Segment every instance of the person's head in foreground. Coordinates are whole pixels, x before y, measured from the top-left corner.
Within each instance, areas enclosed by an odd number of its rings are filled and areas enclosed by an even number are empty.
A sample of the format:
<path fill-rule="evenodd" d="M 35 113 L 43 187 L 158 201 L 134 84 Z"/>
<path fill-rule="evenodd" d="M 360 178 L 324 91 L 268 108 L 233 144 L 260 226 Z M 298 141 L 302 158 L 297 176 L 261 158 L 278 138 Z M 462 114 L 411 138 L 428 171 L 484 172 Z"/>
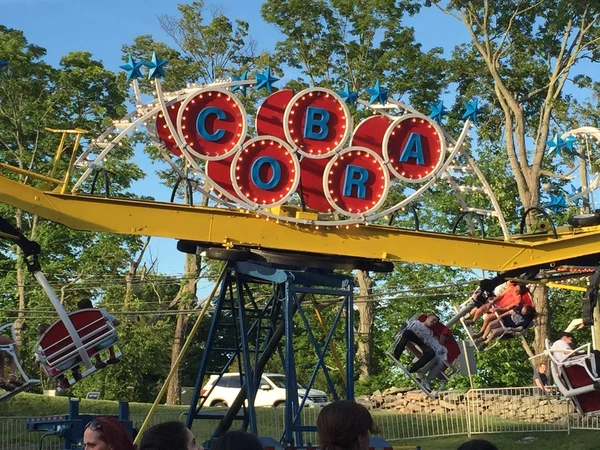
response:
<path fill-rule="evenodd" d="M 378 430 L 368 410 L 363 406 L 353 401 L 347 400 L 342 400 L 330 404 L 324 407 L 319 414 L 317 421 L 317 431 L 319 439 L 320 450 L 367 450 L 369 447 L 369 442 L 371 433 L 376 434 Z"/>
<path fill-rule="evenodd" d="M 83 442 L 85 450 L 135 450 L 133 443 L 132 438 L 119 421 L 112 417 L 98 417 L 88 423 L 84 429 Z"/>
<path fill-rule="evenodd" d="M 148 429 L 144 434 L 139 445 L 139 450 L 201 450 L 204 448 L 197 443 L 194 435 L 182 422 L 176 421 L 171 422 L 167 422 L 156 425 Z"/>
<path fill-rule="evenodd" d="M 464 443 L 456 450 L 499 450 L 496 446 L 490 442 L 486 440 L 481 440 L 471 440 Z"/>
<path fill-rule="evenodd" d="M 211 450 L 264 450 L 263 445 L 257 437 L 249 433 L 242 431 L 230 431 L 225 433 L 211 445 Z"/>

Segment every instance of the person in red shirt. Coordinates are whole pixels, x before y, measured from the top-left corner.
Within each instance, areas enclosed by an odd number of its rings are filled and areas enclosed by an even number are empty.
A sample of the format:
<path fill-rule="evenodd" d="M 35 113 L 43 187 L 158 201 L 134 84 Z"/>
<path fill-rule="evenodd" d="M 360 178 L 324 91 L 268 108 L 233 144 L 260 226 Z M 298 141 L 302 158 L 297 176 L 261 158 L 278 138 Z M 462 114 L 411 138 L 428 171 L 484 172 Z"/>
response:
<path fill-rule="evenodd" d="M 482 315 L 492 311 L 498 312 L 499 315 L 519 305 L 534 307 L 531 297 L 531 295 L 525 283 L 521 283 L 514 281 L 509 281 L 505 290 L 491 301 L 477 308 L 473 308 L 470 313 L 472 317 L 465 319 L 467 323 L 471 324 L 477 321 Z M 496 318 L 495 314 L 488 322 Z M 487 324 L 484 322 L 483 328 Z"/>

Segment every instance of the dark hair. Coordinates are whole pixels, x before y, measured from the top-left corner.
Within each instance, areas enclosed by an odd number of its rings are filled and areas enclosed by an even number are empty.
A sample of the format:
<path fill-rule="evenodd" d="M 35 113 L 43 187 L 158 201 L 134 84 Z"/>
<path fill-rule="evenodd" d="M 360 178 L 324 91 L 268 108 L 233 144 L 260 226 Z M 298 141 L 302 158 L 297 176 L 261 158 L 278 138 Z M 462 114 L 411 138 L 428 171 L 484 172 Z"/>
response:
<path fill-rule="evenodd" d="M 372 416 L 365 407 L 353 401 L 347 400 L 343 400 L 331 403 L 323 408 L 319 414 L 317 421 L 317 429 L 319 440 L 321 450 L 359 450 L 359 445 L 358 438 L 364 435 L 368 432 L 375 434 L 379 431 L 373 420 Z"/>
<path fill-rule="evenodd" d="M 490 442 L 486 440 L 471 440 L 462 444 L 457 450 L 499 450 L 496 446 Z"/>
<path fill-rule="evenodd" d="M 230 431 L 225 433 L 210 446 L 211 450 L 264 450 L 263 445 L 257 437 L 249 433 L 242 431 Z"/>
<path fill-rule="evenodd" d="M 90 299 L 82 299 L 84 300 L 80 300 L 77 304 L 78 309 L 88 309 L 93 308 L 93 305 Z"/>
<path fill-rule="evenodd" d="M 182 422 L 176 421 L 163 423 L 153 426 L 146 431 L 143 436 L 139 445 L 139 450 L 186 450 L 188 446 L 188 437 L 187 428 Z"/>
<path fill-rule="evenodd" d="M 562 339 L 562 337 L 567 337 L 573 339 L 574 339 L 574 335 L 572 333 L 568 332 L 561 332 L 558 337 L 558 339 Z"/>
<path fill-rule="evenodd" d="M 536 312 L 535 307 L 528 305 L 524 305 L 521 310 L 522 314 L 525 315 L 529 315 L 533 317 L 537 316 L 536 315 Z M 528 312 L 525 312 L 526 307 Z"/>
<path fill-rule="evenodd" d="M 520 295 L 524 295 L 526 293 L 530 293 L 529 288 L 528 288 L 526 283 L 520 282 L 518 282 L 517 285 L 520 289 Z"/>
<path fill-rule="evenodd" d="M 115 417 L 97 417 L 94 420 L 87 424 L 85 428 L 98 433 L 98 438 L 110 446 L 112 450 L 135 450 L 132 438 L 120 422 Z"/>

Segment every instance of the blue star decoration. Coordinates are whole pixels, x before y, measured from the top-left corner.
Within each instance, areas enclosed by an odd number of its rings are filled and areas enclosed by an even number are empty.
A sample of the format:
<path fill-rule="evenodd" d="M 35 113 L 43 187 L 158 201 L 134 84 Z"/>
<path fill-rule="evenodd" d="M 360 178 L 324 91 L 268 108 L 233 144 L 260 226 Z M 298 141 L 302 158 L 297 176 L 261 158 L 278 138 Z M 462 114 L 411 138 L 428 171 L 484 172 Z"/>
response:
<path fill-rule="evenodd" d="M 570 191 L 571 189 L 570 197 L 573 197 L 581 193 L 582 191 L 581 187 L 577 188 L 576 188 L 572 185 L 570 185 Z M 580 206 L 582 202 L 583 199 L 584 198 L 580 197 L 576 199 L 571 200 L 576 204 L 574 205 Z"/>
<path fill-rule="evenodd" d="M 553 153 L 557 156 L 561 156 L 562 155 L 562 151 L 561 150 L 566 147 L 567 147 L 567 143 L 556 133 L 552 139 L 547 141 L 546 144 L 548 148 L 549 148 L 551 153 Z M 572 143 L 571 146 L 572 148 Z"/>
<path fill-rule="evenodd" d="M 575 136 L 569 135 L 564 141 L 565 145 L 565 149 L 566 147 L 572 155 L 573 154 L 575 153 L 574 146 L 577 142 L 577 140 Z"/>
<path fill-rule="evenodd" d="M 233 92 L 240 90 L 245 96 L 247 92 L 247 85 L 236 85 L 231 88 L 232 93 Z M 248 72 L 246 70 L 240 77 L 234 76 L 230 77 L 233 82 L 242 81 L 246 81 L 247 79 Z"/>
<path fill-rule="evenodd" d="M 8 62 L 0 60 L 0 74 L 1 76 L 2 69 L 8 65 Z"/>
<path fill-rule="evenodd" d="M 463 114 L 462 119 L 469 120 L 474 123 L 476 123 L 478 114 L 482 113 L 482 110 L 478 108 L 478 98 L 470 102 L 463 102 L 466 109 L 465 113 Z"/>
<path fill-rule="evenodd" d="M 165 78 L 164 66 L 169 62 L 166 60 L 160 60 L 154 51 L 153 53 L 151 61 L 144 63 L 149 69 L 148 79 L 157 78 Z"/>
<path fill-rule="evenodd" d="M 567 206 L 565 198 L 561 195 L 550 195 L 550 200 L 546 205 L 547 208 L 553 211 L 554 215 L 560 212 L 566 208 Z"/>
<path fill-rule="evenodd" d="M 119 67 L 127 72 L 127 81 L 130 81 L 134 79 L 141 78 L 142 76 L 140 69 L 143 66 L 147 64 L 143 62 L 136 62 L 130 54 L 129 59 L 127 64 L 119 66 Z"/>
<path fill-rule="evenodd" d="M 443 101 L 441 101 L 436 104 L 432 103 L 429 103 L 430 109 L 431 111 L 429 117 L 434 120 L 438 123 L 441 123 L 443 116 L 447 115 L 447 110 L 443 104 Z"/>
<path fill-rule="evenodd" d="M 256 79 L 256 90 L 260 89 L 264 87 L 269 93 L 273 93 L 272 84 L 280 79 L 271 76 L 270 68 L 268 66 L 263 74 L 257 72 L 255 73 Z"/>
<path fill-rule="evenodd" d="M 383 105 L 387 104 L 388 94 L 388 90 L 381 88 L 379 80 L 377 80 L 373 88 L 370 88 L 366 90 L 370 97 L 369 104 L 373 104 L 374 102 L 378 102 Z"/>
<path fill-rule="evenodd" d="M 338 91 L 337 94 L 348 104 L 353 106 L 355 105 L 357 100 L 358 100 L 358 92 L 351 91 L 348 82 L 345 82 L 344 89 L 343 91 Z"/>

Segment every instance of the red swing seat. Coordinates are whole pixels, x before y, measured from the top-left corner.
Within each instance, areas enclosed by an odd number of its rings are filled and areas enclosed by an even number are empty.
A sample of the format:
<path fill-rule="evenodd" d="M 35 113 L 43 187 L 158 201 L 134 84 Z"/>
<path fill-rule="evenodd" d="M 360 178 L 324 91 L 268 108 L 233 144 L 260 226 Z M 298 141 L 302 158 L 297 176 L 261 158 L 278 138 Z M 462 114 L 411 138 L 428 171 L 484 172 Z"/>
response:
<path fill-rule="evenodd" d="M 57 320 L 43 334 L 36 345 L 36 354 L 46 375 L 53 378 L 78 365 L 82 362 L 78 350 L 62 320 Z M 91 358 L 102 350 L 116 343 L 118 339 L 115 327 L 107 316 L 106 312 L 100 309 L 93 308 L 79 310 L 68 314 L 70 319 L 82 342 L 85 350 Z"/>

